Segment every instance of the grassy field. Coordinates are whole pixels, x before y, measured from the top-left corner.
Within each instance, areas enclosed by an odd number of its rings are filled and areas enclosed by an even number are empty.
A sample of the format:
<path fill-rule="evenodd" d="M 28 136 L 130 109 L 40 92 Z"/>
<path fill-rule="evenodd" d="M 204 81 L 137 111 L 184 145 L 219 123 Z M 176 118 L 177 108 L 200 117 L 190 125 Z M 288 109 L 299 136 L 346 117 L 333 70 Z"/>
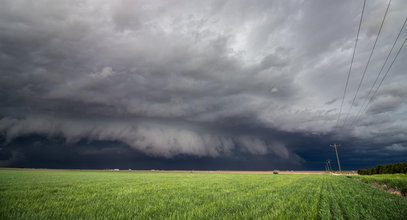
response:
<path fill-rule="evenodd" d="M 381 186 L 383 188 L 389 190 L 396 190 L 400 192 L 403 196 L 407 196 L 407 174 L 379 174 L 375 175 L 364 175 L 354 176 L 353 178 L 357 179 L 363 182 L 371 184 L 377 184 Z"/>
<path fill-rule="evenodd" d="M 118 172 L 100 171 L 42 171 L 0 170 L 0 219 L 330 219 L 334 218 L 343 219 L 404 219 L 407 215 L 407 199 L 399 196 L 393 195 L 362 182 L 342 176 L 314 175 L 231 174 L 195 173 Z"/>

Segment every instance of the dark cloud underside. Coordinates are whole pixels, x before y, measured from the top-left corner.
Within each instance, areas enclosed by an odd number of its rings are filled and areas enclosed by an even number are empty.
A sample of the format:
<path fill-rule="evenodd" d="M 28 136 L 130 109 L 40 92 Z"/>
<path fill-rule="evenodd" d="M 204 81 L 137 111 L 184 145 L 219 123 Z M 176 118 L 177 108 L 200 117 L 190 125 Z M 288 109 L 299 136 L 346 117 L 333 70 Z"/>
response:
<path fill-rule="evenodd" d="M 214 169 L 218 166 L 227 169 L 267 169 L 271 166 L 290 169 L 319 169 L 324 167 L 320 163 L 333 157 L 328 145 L 334 141 L 342 143 L 343 161 L 349 163 L 348 168 L 371 165 L 376 161 L 391 162 L 407 159 L 407 107 L 406 50 L 402 51 L 366 112 L 351 126 L 371 87 L 404 21 L 407 2 L 399 0 L 392 2 L 364 82 L 347 121 L 342 120 L 338 130 L 334 129 L 338 114 L 363 2 L 355 1 L 155 1 L 39 1 L 3 1 L 0 13 L 0 129 L 3 144 L 0 149 L 0 166 L 100 167 L 106 164 L 115 164 L 122 167 L 145 168 L 154 167 Z M 387 4 L 383 1 L 367 1 L 353 69 L 344 106 L 344 114 L 348 112 Z M 398 49 L 407 34 L 405 29 L 395 47 Z"/>

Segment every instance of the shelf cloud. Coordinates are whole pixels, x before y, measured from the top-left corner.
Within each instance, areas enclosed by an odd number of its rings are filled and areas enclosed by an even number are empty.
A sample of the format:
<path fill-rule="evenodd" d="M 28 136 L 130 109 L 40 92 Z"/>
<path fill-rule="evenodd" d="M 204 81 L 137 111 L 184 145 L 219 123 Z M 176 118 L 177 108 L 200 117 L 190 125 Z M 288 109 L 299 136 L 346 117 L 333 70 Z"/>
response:
<path fill-rule="evenodd" d="M 61 138 L 67 143 L 74 145 L 86 139 L 89 143 L 112 142 L 117 143 L 117 150 L 123 149 L 121 144 L 148 157 L 169 159 L 178 157 L 223 158 L 239 154 L 268 156 L 282 167 L 293 165 L 307 169 L 316 161 L 325 160 L 328 154 L 312 157 L 313 152 L 330 147 L 322 145 L 335 141 L 343 143 L 343 149 L 350 163 L 363 155 L 370 155 L 374 158 L 384 154 L 391 160 L 398 160 L 401 154 L 407 157 L 407 79 L 405 75 L 407 54 L 405 49 L 401 51 L 391 70 L 367 109 L 357 121 L 357 115 L 404 21 L 407 2 L 401 0 L 392 2 L 366 76 L 351 112 L 348 112 L 385 10 L 386 2 L 370 0 L 366 6 L 351 76 L 338 129 L 335 128 L 359 21 L 362 4 L 356 1 L 152 1 L 48 1 L 5 0 L 0 9 L 0 131 L 3 141 L 0 151 L 0 159 L 3 165 L 18 165 L 16 155 L 27 155 L 25 149 L 12 144 L 34 135 L 55 139 Z M 396 45 L 397 50 L 407 34 L 405 29 Z M 89 151 L 90 147 L 76 148 L 79 154 Z M 307 142 L 312 139 L 316 145 Z"/>

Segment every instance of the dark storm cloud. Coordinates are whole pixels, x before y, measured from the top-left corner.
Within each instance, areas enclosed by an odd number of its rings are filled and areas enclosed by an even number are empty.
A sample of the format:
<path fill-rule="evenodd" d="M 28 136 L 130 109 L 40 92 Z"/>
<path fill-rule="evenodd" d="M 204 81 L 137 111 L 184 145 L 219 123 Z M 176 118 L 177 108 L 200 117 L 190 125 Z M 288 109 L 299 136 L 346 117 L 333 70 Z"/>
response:
<path fill-rule="evenodd" d="M 405 73 L 407 55 L 403 51 L 367 112 L 354 127 L 343 127 L 333 134 L 359 19 L 362 2 L 348 1 L 257 1 L 253 2 L 233 1 L 118 1 L 110 2 L 88 1 L 4 1 L 0 10 L 0 129 L 8 145 L 20 136 L 41 135 L 51 138 L 64 137 L 69 144 L 83 140 L 122 143 L 134 150 L 153 157 L 171 158 L 180 155 L 190 155 L 200 157 L 224 157 L 239 152 L 255 155 L 268 155 L 275 160 L 283 160 L 292 165 L 304 163 L 308 154 L 291 140 L 302 143 L 307 135 L 322 139 L 345 141 L 359 149 L 398 153 L 403 151 L 407 139 Z M 403 21 L 407 4 L 403 1 L 393 1 L 366 78 L 349 118 L 354 118 Z M 386 6 L 383 1 L 369 1 L 367 5 L 344 112 L 348 110 Z M 12 151 L 1 150 L 0 158 L 12 157 Z M 313 150 L 308 145 L 302 148 Z"/>

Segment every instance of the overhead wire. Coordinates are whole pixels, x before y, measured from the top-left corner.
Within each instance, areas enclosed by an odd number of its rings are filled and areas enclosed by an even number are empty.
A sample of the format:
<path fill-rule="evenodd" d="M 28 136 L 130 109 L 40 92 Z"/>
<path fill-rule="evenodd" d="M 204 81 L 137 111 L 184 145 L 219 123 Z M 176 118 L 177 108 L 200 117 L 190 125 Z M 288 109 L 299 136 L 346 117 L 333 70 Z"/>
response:
<path fill-rule="evenodd" d="M 347 87 L 348 89 L 349 80 L 351 73 L 353 65 L 355 54 L 358 42 L 360 31 L 364 13 L 366 2 L 366 0 L 364 0 L 364 1 L 361 14 L 356 38 L 352 56 L 350 66 L 347 77 L 346 81 L 343 95 L 341 103 L 339 112 L 334 130 L 336 130 L 338 126 L 339 120 L 340 122 L 340 117 L 342 113 L 343 105 L 346 95 Z"/>
<path fill-rule="evenodd" d="M 388 68 L 385 74 L 381 80 L 378 86 L 375 90 L 373 94 L 370 98 L 364 110 L 362 111 L 364 112 L 372 101 L 376 95 L 382 84 L 385 79 L 388 75 L 391 69 L 391 68 L 399 55 L 407 40 L 407 37 L 406 37 L 403 42 L 397 53 L 392 62 Z"/>
<path fill-rule="evenodd" d="M 363 73 L 358 85 L 357 89 L 351 104 L 350 107 L 350 108 L 346 115 L 344 119 L 343 125 L 345 125 L 350 113 L 352 110 L 354 104 L 359 92 L 364 79 L 372 57 L 382 30 L 383 25 L 385 21 L 391 2 L 391 0 L 389 0 L 388 4 L 379 29 L 371 51 L 367 62 L 363 71 Z"/>
<path fill-rule="evenodd" d="M 362 110 L 365 110 L 365 107 L 368 102 L 370 96 L 378 81 L 378 80 L 383 72 L 384 68 L 388 61 L 390 56 L 394 49 L 397 42 L 400 37 L 403 30 L 407 22 L 407 18 L 406 18 L 401 28 L 400 29 L 396 38 L 381 68 L 376 77 L 374 82 L 369 90 L 368 95 L 367 93 L 366 98 L 365 100 L 359 109 L 354 120 L 353 119 L 349 126 L 353 126 L 355 122 L 359 120 L 360 116 L 361 116 Z"/>

